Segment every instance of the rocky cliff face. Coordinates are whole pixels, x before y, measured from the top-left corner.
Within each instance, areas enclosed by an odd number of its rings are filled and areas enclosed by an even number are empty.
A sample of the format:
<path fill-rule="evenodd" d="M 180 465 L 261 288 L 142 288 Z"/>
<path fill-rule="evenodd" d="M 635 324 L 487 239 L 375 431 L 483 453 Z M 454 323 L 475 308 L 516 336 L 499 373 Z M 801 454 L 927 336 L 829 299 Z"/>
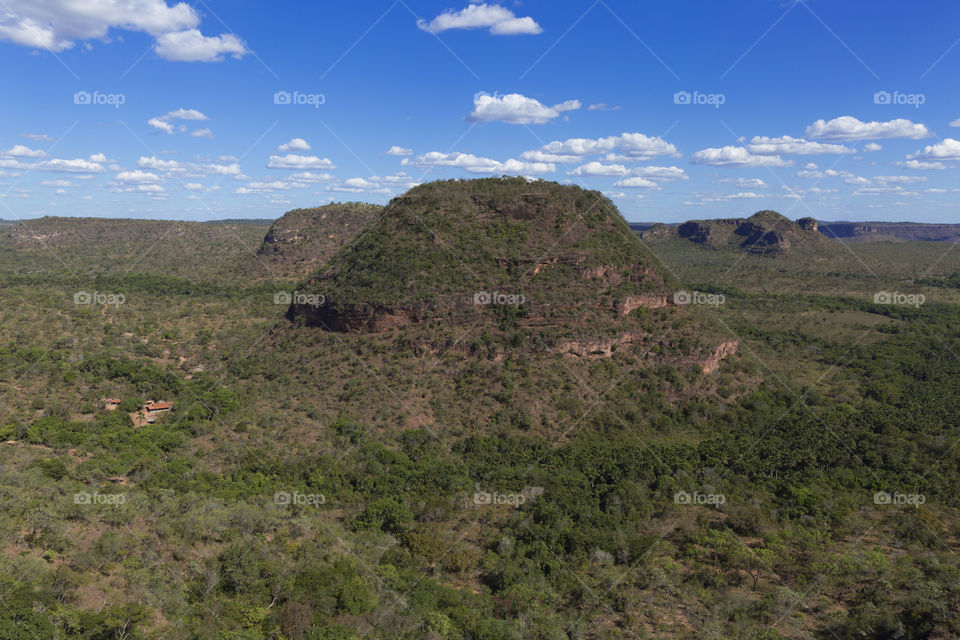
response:
<path fill-rule="evenodd" d="M 795 223 L 774 211 L 761 211 L 748 218 L 732 218 L 690 221 L 671 228 L 664 225 L 655 225 L 641 235 L 645 241 L 654 243 L 679 238 L 709 249 L 735 249 L 758 255 L 776 256 L 796 249 L 805 250 L 826 250 L 831 244 L 818 230 L 817 222 L 811 218 L 803 218 Z"/>

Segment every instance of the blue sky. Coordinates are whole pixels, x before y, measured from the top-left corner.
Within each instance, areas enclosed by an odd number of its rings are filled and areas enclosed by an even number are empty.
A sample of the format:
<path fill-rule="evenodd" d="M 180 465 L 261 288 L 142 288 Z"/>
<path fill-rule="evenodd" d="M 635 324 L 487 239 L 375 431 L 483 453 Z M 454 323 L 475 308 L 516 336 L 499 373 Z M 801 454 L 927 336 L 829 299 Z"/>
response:
<path fill-rule="evenodd" d="M 506 2 L 388 0 L 357 3 L 266 3 L 238 0 L 177 4 L 160 0 L 102 0 L 79 4 L 63 0 L 5 0 L 0 12 L 0 219 L 69 215 L 183 219 L 274 218 L 291 208 L 351 200 L 384 202 L 417 183 L 442 178 L 511 174 L 571 182 L 609 194 L 630 221 L 666 221 L 747 215 L 762 208 L 827 220 L 906 220 L 957 223 L 960 161 L 960 4 L 813 0 Z"/>

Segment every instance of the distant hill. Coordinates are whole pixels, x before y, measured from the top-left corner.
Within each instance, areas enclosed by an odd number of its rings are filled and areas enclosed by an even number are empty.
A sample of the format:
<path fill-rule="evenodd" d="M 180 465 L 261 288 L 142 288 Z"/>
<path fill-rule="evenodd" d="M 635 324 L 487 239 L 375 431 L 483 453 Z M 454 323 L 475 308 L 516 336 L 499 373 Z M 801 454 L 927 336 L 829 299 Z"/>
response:
<path fill-rule="evenodd" d="M 830 237 L 852 242 L 871 242 L 892 241 L 897 242 L 914 241 L 955 242 L 960 241 L 960 224 L 932 224 L 905 222 L 819 222 L 820 232 Z"/>
<path fill-rule="evenodd" d="M 332 204 L 321 207 L 291 210 L 272 223 L 257 253 L 258 262 L 275 277 L 303 277 L 317 270 L 320 265 L 351 240 L 364 228 L 378 219 L 383 210 L 383 206 L 353 202 Z"/>
<path fill-rule="evenodd" d="M 905 242 L 916 241 L 939 242 L 955 242 L 960 240 L 960 224 L 944 224 L 901 222 L 833 222 L 816 220 L 816 226 L 820 233 L 832 239 L 838 239 L 848 242 Z M 656 231 L 648 237 L 654 241 L 674 236 L 669 230 L 683 225 L 679 224 L 646 223 L 636 222 L 629 225 L 635 232 L 643 234 L 652 231 Z M 742 219 L 718 219 L 704 222 L 734 222 Z"/>
<path fill-rule="evenodd" d="M 758 212 L 747 218 L 735 218 L 689 221 L 676 226 L 656 224 L 642 231 L 641 236 L 644 241 L 654 243 L 670 240 L 680 239 L 709 249 L 733 249 L 759 255 L 776 255 L 797 251 L 830 251 L 833 244 L 822 234 L 818 232 L 818 222 L 811 218 L 803 218 L 795 222 L 776 212 L 767 210 Z"/>
<path fill-rule="evenodd" d="M 214 274 L 237 273 L 253 268 L 249 264 L 263 237 L 263 226 L 242 223 L 178 221 L 47 216 L 37 219 L 19 221 L 16 225 L 0 228 L 0 258 L 7 256 L 22 268 L 27 263 L 32 265 L 31 271 L 45 272 L 65 270 L 75 275 L 101 275 L 113 273 L 155 273 L 186 278 L 192 280 Z"/>

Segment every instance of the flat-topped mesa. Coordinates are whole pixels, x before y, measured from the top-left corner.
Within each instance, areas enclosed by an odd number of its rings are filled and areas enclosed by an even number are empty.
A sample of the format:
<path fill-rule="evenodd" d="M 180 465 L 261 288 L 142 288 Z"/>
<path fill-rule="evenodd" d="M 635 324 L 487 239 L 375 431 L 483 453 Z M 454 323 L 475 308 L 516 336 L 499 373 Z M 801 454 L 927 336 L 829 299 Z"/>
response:
<path fill-rule="evenodd" d="M 642 233 L 643 240 L 654 243 L 674 239 L 682 239 L 708 249 L 735 249 L 758 255 L 775 256 L 795 250 L 821 252 L 837 248 L 819 230 L 817 221 L 811 218 L 802 218 L 795 223 L 777 212 L 765 210 L 756 213 L 748 218 L 730 218 L 688 221 L 675 227 L 657 225 Z"/>

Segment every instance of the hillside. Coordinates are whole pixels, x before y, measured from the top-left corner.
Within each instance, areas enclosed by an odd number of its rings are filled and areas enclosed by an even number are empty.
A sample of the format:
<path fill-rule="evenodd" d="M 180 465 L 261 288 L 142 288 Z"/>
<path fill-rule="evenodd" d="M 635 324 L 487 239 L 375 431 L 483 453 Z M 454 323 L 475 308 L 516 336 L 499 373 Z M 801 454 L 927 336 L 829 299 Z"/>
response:
<path fill-rule="evenodd" d="M 39 273 L 62 272 L 79 277 L 147 271 L 194 280 L 210 279 L 228 274 L 243 274 L 251 278 L 257 270 L 251 259 L 263 237 L 265 226 L 251 222 L 193 222 L 160 220 L 48 217 L 21 221 L 0 231 L 0 264 L 23 274 L 25 265 L 31 265 L 31 270 Z"/>
<path fill-rule="evenodd" d="M 484 325 L 541 350 L 588 355 L 611 355 L 617 348 L 629 346 L 651 355 L 657 346 L 681 360 L 685 355 L 677 345 L 683 336 L 702 347 L 709 346 L 699 322 L 673 302 L 678 285 L 657 268 L 655 258 L 637 241 L 613 204 L 599 193 L 546 182 L 528 182 L 520 178 L 438 182 L 419 186 L 390 202 L 380 223 L 298 288 L 319 298 L 292 303 L 287 316 L 331 331 L 378 332 L 409 325 L 428 332 L 460 326 Z M 633 313 L 640 308 L 663 310 L 660 315 Z M 678 314 L 684 320 L 672 327 Z"/>
<path fill-rule="evenodd" d="M 259 263 L 275 277 L 304 277 L 314 271 L 340 248 L 349 242 L 364 228 L 378 219 L 383 210 L 382 206 L 360 203 L 336 203 L 320 207 L 291 210 L 272 223 L 257 253 Z"/>
<path fill-rule="evenodd" d="M 733 218 L 689 221 L 677 226 L 658 224 L 640 232 L 645 242 L 654 243 L 679 239 L 710 249 L 732 249 L 758 255 L 775 256 L 797 251 L 808 252 L 829 252 L 835 248 L 818 230 L 818 222 L 811 218 L 803 218 L 795 222 L 774 211 L 760 211 L 747 218 Z"/>

